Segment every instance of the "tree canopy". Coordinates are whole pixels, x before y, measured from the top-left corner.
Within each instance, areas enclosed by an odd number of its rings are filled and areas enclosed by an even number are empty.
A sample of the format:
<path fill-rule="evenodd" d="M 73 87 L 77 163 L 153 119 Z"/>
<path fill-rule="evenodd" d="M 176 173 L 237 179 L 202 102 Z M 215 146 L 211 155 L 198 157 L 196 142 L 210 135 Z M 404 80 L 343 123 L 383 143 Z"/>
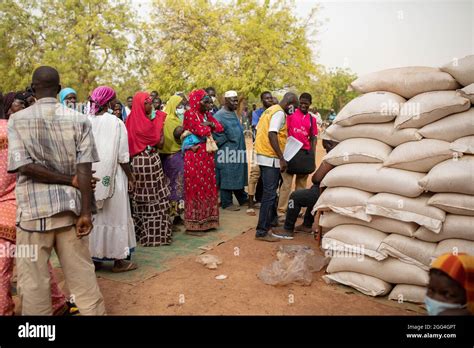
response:
<path fill-rule="evenodd" d="M 321 23 L 317 6 L 303 18 L 297 17 L 292 9 L 295 2 L 288 0 L 234 0 L 228 1 L 194 0 L 153 0 L 149 19 L 141 18 L 128 0 L 42 0 L 38 2 L 23 0 L 3 0 L 0 4 L 0 86 L 4 91 L 24 89 L 30 82 L 32 71 L 39 65 L 52 65 L 60 71 L 62 85 L 72 87 L 78 91 L 80 98 L 85 98 L 92 89 L 101 84 L 111 84 L 123 99 L 140 89 L 157 90 L 165 99 L 179 90 L 188 92 L 195 88 L 214 87 L 221 93 L 230 89 L 237 90 L 244 99 L 256 100 L 263 90 L 277 91 L 292 90 L 298 92 L 308 91 L 313 94 L 315 102 L 324 108 L 338 108 L 350 95 L 345 92 L 347 85 L 355 76 L 349 72 L 341 69 L 330 71 L 316 64 L 318 45 L 314 38 Z"/>

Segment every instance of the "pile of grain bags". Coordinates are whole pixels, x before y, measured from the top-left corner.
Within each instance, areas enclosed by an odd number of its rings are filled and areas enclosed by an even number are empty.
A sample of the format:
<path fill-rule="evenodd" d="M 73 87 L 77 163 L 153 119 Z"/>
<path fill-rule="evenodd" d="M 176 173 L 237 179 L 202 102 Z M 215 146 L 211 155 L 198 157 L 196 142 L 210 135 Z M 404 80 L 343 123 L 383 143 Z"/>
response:
<path fill-rule="evenodd" d="M 390 69 L 370 74 L 354 81 L 350 87 L 362 94 L 343 108 L 326 132 L 331 138 L 340 142 L 323 160 L 337 167 L 327 174 L 322 183 L 326 188 L 313 209 L 330 210 L 321 215 L 320 221 L 324 234 L 322 246 L 328 256 L 332 256 L 324 279 L 329 283 L 339 283 L 350 286 L 368 295 L 375 296 L 389 295 L 390 299 L 422 303 L 425 295 L 430 264 L 435 257 L 447 252 L 465 252 L 474 254 L 474 106 L 474 56 L 469 56 L 440 68 L 414 67 Z"/>

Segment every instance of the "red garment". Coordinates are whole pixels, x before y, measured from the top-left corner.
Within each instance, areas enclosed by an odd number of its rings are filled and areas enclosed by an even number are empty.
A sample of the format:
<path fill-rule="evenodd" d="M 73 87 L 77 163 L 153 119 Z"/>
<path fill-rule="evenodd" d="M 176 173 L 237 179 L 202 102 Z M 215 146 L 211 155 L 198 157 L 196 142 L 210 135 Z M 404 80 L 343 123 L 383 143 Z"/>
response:
<path fill-rule="evenodd" d="M 312 117 L 310 113 L 304 114 L 298 107 L 295 112 L 287 117 L 287 122 L 288 136 L 292 136 L 303 143 L 302 149 L 309 150 L 311 149 L 310 138 L 309 134 L 311 127 L 310 118 Z M 313 129 L 312 136 L 317 136 L 318 134 L 317 120 L 313 117 L 312 121 L 312 125 Z"/>
<path fill-rule="evenodd" d="M 149 96 L 149 94 L 145 92 L 137 92 L 133 98 L 132 109 L 126 120 L 126 126 L 128 134 L 129 150 L 131 158 L 132 157 L 144 151 L 148 145 L 150 146 L 154 146 L 158 144 L 160 140 L 166 114 L 160 111 L 156 113 L 156 117 L 152 120 L 147 117 L 145 111 L 145 101 Z"/>
<path fill-rule="evenodd" d="M 206 152 L 206 143 L 200 143 L 198 151 L 194 152 L 190 149 L 185 152 L 184 159 L 185 206 L 185 226 L 188 231 L 205 231 L 219 226 L 218 192 L 217 191 L 214 154 Z M 190 93 L 189 100 L 191 109 L 184 114 L 183 128 L 198 136 L 209 136 L 213 132 L 209 126 L 202 126 L 201 123 L 205 121 L 213 122 L 216 126 L 213 131 L 217 133 L 223 132 L 223 127 L 209 112 L 203 113 L 199 110 L 200 105 L 200 101 L 207 93 L 203 90 L 198 90 Z"/>

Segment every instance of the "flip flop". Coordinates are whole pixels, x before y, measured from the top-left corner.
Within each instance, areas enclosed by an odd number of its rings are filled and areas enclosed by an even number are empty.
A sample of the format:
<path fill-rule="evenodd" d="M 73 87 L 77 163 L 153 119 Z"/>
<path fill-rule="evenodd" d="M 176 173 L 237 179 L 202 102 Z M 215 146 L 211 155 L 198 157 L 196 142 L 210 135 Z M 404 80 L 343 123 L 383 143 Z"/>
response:
<path fill-rule="evenodd" d="M 256 213 L 254 209 L 251 208 L 246 210 L 246 214 L 250 216 L 256 216 Z"/>
<path fill-rule="evenodd" d="M 138 268 L 138 265 L 132 262 L 127 262 L 126 267 L 122 268 L 116 268 L 115 265 L 112 269 L 113 274 L 114 273 L 118 273 L 130 271 L 134 270 Z"/>

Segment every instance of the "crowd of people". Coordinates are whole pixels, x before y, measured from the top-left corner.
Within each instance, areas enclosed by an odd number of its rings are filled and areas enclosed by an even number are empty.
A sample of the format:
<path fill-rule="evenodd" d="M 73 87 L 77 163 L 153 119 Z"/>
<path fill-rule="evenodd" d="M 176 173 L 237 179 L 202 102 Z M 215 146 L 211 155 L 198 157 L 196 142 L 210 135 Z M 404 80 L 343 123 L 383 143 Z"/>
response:
<path fill-rule="evenodd" d="M 242 115 L 238 113 L 240 99 L 237 92 L 230 90 L 223 93 L 223 106 L 218 108 L 215 88 L 197 89 L 188 94 L 177 92 L 164 103 L 157 92 L 138 92 L 121 104 L 114 89 L 108 86 L 100 86 L 93 90 L 85 103 L 79 103 L 78 93 L 71 87 L 61 88 L 59 73 L 53 67 L 41 66 L 33 73 L 31 87 L 22 92 L 12 92 L 0 96 L 0 245 L 3 251 L 16 249 L 17 284 L 24 315 L 56 315 L 80 313 L 84 315 L 105 315 L 104 301 L 94 273 L 108 261 L 113 262 L 112 272 L 132 271 L 139 267 L 131 258 L 136 246 L 155 247 L 172 243 L 174 226 L 183 224 L 187 234 L 199 236 L 219 227 L 219 209 L 235 212 L 246 206 L 246 214 L 253 215 L 259 210 L 255 237 L 257 241 L 272 242 L 293 238 L 295 232 L 310 233 L 314 218 L 311 211 L 320 194 L 319 182 L 333 167 L 324 161 L 316 170 L 315 157 L 318 131 L 323 121 L 313 108 L 310 93 L 295 94 L 289 91 L 278 101 L 269 90 L 261 94 L 261 108 L 254 107 Z M 0 315 L 13 315 L 14 307 L 10 288 L 15 256 L 12 251 L 0 257 Z M 73 298 L 66 298 L 59 288 L 49 260 L 54 247 Z M 244 132 L 246 124 L 251 127 L 253 160 L 249 160 Z M 289 142 L 299 145 L 291 157 L 285 151 Z M 307 208 L 301 225 L 295 226 L 302 208 Z M 336 144 L 327 139 L 323 145 L 328 153 Z M 306 188 L 311 173 L 312 187 Z M 292 192 L 293 181 L 297 189 Z"/>

